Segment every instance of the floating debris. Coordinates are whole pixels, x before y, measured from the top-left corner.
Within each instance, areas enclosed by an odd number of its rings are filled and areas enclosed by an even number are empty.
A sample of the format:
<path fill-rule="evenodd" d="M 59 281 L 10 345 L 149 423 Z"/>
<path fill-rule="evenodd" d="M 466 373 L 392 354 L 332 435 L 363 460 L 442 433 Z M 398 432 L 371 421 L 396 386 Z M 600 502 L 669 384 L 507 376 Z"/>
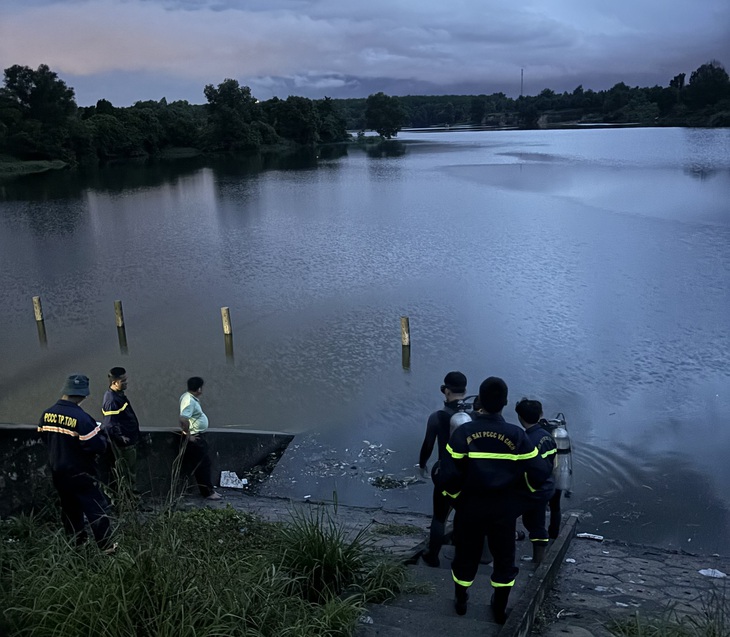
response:
<path fill-rule="evenodd" d="M 404 488 L 408 486 L 422 481 L 414 475 L 415 476 L 410 476 L 400 479 L 396 478 L 389 474 L 382 476 L 378 476 L 369 480 L 371 484 L 381 489 L 387 489 Z"/>
<path fill-rule="evenodd" d="M 583 539 L 589 539 L 601 542 L 604 540 L 604 536 L 595 534 L 587 533 L 578 533 L 575 537 Z"/>
<path fill-rule="evenodd" d="M 240 479 L 235 471 L 222 471 L 220 477 L 220 486 L 228 488 L 243 489 L 248 485 L 248 479 L 244 478 Z"/>
<path fill-rule="evenodd" d="M 701 575 L 713 578 L 724 578 L 728 576 L 723 572 L 713 568 L 714 569 L 702 569 L 698 571 Z"/>

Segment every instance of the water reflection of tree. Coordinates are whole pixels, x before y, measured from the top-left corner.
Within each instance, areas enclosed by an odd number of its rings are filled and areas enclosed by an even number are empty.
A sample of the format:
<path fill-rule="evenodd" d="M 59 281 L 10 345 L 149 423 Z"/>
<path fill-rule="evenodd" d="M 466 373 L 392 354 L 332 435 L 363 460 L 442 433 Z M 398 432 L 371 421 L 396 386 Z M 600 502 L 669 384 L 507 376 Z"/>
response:
<path fill-rule="evenodd" d="M 600 534 L 610 538 L 645 544 L 659 545 L 707 553 L 719 551 L 721 539 L 727 537 L 730 530 L 730 515 L 726 504 L 717 494 L 715 485 L 681 454 L 672 452 L 658 456 L 648 457 L 645 450 L 620 445 L 612 451 L 588 445 L 576 450 L 577 505 L 590 515 L 581 523 L 581 530 Z M 570 508 L 572 502 L 568 499 L 564 508 Z"/>
<path fill-rule="evenodd" d="M 386 140 L 377 144 L 367 146 L 367 152 L 368 156 L 373 158 L 392 157 L 397 157 L 405 155 L 406 151 L 406 145 L 401 142 L 393 140 Z"/>

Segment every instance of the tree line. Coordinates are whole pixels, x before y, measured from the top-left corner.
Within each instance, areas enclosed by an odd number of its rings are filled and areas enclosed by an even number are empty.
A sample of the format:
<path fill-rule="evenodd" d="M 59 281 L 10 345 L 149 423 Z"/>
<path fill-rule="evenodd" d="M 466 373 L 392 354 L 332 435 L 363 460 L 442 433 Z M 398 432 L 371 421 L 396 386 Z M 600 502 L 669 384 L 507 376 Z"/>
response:
<path fill-rule="evenodd" d="M 116 107 L 109 101 L 101 98 L 94 106 L 77 107 L 74 91 L 45 64 L 35 69 L 17 64 L 6 69 L 0 95 L 0 153 L 22 160 L 62 160 L 72 164 L 156 155 L 171 149 L 186 148 L 201 152 L 256 152 L 263 148 L 334 143 L 352 139 L 348 131 L 372 130 L 389 139 L 404 127 L 419 128 L 467 124 L 490 127 L 536 128 L 557 126 L 567 123 L 632 123 L 646 125 L 697 126 L 730 126 L 730 78 L 720 62 L 711 61 L 694 70 L 686 84 L 684 72 L 674 77 L 666 87 L 632 88 L 621 82 L 607 90 L 595 91 L 578 86 L 574 91 L 560 94 L 546 88 L 535 96 L 508 97 L 503 93 L 475 95 L 415 96 L 393 97 L 380 92 L 361 99 L 311 99 L 295 96 L 258 101 L 248 87 L 231 78 L 203 88 L 207 104 L 197 105 L 182 101 L 140 101 L 129 107 Z"/>

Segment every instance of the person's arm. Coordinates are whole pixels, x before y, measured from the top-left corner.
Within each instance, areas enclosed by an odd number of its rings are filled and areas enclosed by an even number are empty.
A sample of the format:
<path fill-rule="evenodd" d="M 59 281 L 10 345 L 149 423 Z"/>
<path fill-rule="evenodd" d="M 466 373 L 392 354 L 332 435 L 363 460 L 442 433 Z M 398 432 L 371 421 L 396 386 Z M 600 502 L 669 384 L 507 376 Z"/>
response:
<path fill-rule="evenodd" d="M 90 416 L 79 421 L 78 426 L 78 430 L 80 445 L 84 452 L 92 454 L 102 454 L 107 448 L 109 440 L 99 424 Z"/>
<path fill-rule="evenodd" d="M 179 422 L 184 435 L 189 436 L 190 434 L 190 419 L 193 414 L 193 402 L 188 394 L 185 394 L 180 400 L 180 407 Z"/>
<path fill-rule="evenodd" d="M 428 477 L 428 461 L 433 451 L 437 438 L 439 421 L 437 416 L 438 412 L 430 415 L 427 423 L 425 437 L 419 455 L 419 467 L 422 477 Z"/>
<path fill-rule="evenodd" d="M 466 479 L 466 475 L 468 468 L 468 446 L 462 428 L 457 428 L 452 435 L 446 447 L 447 454 L 439 466 L 439 472 L 438 483 L 444 495 L 456 499 L 460 492 Z"/>
<path fill-rule="evenodd" d="M 526 435 L 523 435 L 520 440 L 514 453 L 518 456 L 523 468 L 525 481 L 530 491 L 534 491 L 542 485 L 552 474 L 552 465 L 543 458 L 533 444 Z"/>

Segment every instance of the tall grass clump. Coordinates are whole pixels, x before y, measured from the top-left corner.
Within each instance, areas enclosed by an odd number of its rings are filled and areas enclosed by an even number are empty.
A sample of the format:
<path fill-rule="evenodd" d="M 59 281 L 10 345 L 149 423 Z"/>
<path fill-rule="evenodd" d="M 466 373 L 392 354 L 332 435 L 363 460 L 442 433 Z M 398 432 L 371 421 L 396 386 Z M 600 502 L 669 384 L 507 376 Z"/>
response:
<path fill-rule="evenodd" d="M 0 522 L 0 604 L 5 612 L 0 619 L 0 635 L 16 636 L 93 637 L 313 637 L 351 635 L 366 601 L 392 596 L 403 582 L 398 567 L 375 557 L 363 532 L 351 537 L 337 527 L 324 509 L 293 515 L 291 523 L 272 524 L 246 513 L 229 508 L 180 511 L 169 509 L 143 517 L 128 512 L 120 518 L 116 536 L 120 546 L 113 556 L 104 555 L 90 542 L 78 548 L 70 544 L 57 525 L 26 517 Z"/>
<path fill-rule="evenodd" d="M 650 617 L 642 615 L 637 611 L 631 618 L 625 620 L 613 621 L 608 627 L 611 632 L 619 637 L 730 637 L 730 599 L 728 595 L 727 584 L 722 587 L 713 589 L 702 598 L 702 607 L 701 612 L 691 614 L 679 613 L 675 607 L 670 605 L 660 617 Z"/>

